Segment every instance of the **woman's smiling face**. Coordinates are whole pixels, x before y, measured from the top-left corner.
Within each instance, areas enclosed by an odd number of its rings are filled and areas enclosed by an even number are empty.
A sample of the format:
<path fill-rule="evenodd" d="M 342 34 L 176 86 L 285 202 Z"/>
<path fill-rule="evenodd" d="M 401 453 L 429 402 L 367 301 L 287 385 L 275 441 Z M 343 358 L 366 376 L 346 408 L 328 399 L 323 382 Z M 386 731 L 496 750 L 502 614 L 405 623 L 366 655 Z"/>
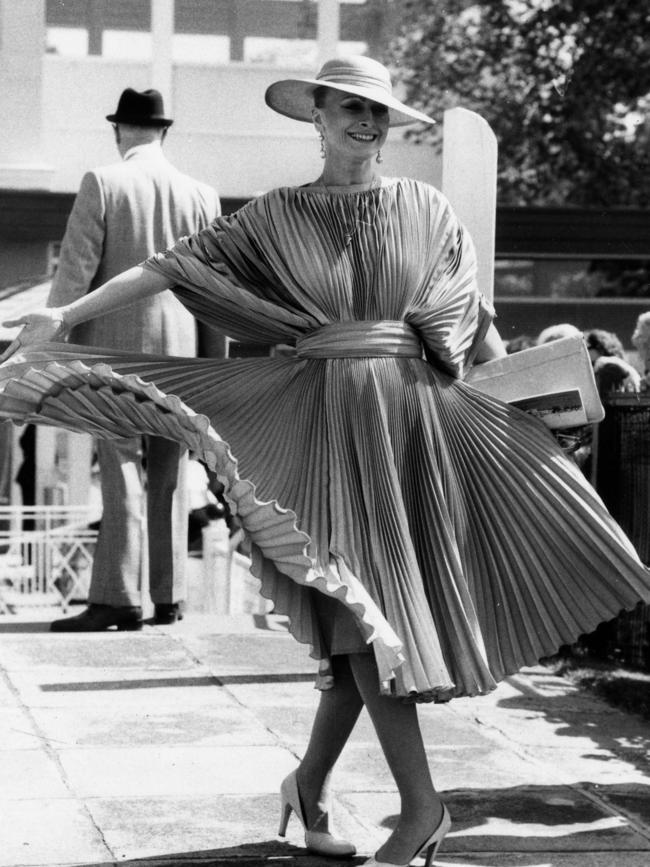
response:
<path fill-rule="evenodd" d="M 384 144 L 389 126 L 389 113 L 386 106 L 363 97 L 333 89 L 327 89 L 321 105 L 313 109 L 313 119 L 319 131 L 323 134 L 327 156 L 332 156 L 336 153 L 339 157 L 366 159 L 374 157 Z"/>

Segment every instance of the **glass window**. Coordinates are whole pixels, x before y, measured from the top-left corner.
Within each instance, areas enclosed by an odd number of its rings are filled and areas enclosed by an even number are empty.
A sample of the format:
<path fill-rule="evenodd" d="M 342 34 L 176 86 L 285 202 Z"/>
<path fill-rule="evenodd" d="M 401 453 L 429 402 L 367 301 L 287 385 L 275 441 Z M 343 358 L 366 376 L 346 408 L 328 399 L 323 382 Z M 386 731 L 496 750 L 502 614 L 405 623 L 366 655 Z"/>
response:
<path fill-rule="evenodd" d="M 267 0 L 248 0 L 248 3 L 232 3 L 229 15 L 206 4 L 177 4 L 176 31 L 173 38 L 173 59 L 181 63 L 216 63 L 241 62 L 293 68 L 313 68 L 318 60 L 317 38 L 319 9 L 319 0 L 285 0 L 281 8 Z M 86 56 L 91 52 L 109 58 L 150 60 L 152 52 L 150 17 L 143 6 L 123 12 L 112 8 L 109 19 L 114 29 L 103 29 L 102 6 L 80 5 L 74 13 L 55 4 L 47 4 L 47 51 L 65 56 Z M 397 4 L 379 0 L 339 0 L 340 37 L 339 50 L 343 53 L 365 53 L 380 56 L 396 29 Z M 132 29 L 121 29 L 121 24 Z"/>
<path fill-rule="evenodd" d="M 88 55 L 88 32 L 85 28 L 55 27 L 48 27 L 46 31 L 46 53 L 75 57 L 81 57 Z"/>
<path fill-rule="evenodd" d="M 184 34 L 174 33 L 172 40 L 172 52 L 173 60 L 178 63 L 203 64 L 223 64 L 228 63 L 230 55 L 230 37 L 210 34 Z"/>
<path fill-rule="evenodd" d="M 109 59 L 140 60 L 152 60 L 152 38 L 149 32 L 138 31 L 104 30 L 102 36 L 102 56 Z"/>

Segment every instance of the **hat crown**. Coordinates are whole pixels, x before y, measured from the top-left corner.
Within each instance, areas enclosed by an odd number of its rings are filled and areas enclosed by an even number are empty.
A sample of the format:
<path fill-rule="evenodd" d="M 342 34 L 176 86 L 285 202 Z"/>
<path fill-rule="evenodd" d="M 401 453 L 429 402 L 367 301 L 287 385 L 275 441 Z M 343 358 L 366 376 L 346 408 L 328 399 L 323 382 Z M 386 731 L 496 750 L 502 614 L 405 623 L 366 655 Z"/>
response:
<path fill-rule="evenodd" d="M 165 117 L 163 97 L 159 91 L 154 89 L 149 89 L 139 92 L 132 88 L 126 88 L 120 96 L 115 114 L 106 117 L 113 122 L 129 123 L 137 125 L 167 125 L 172 122 Z"/>
<path fill-rule="evenodd" d="M 356 87 L 364 87 L 383 90 L 387 95 L 392 95 L 392 85 L 390 75 L 387 69 L 380 63 L 364 56 L 351 56 L 328 60 L 317 74 L 316 79 L 325 83 L 333 83 L 341 86 L 350 85 Z"/>

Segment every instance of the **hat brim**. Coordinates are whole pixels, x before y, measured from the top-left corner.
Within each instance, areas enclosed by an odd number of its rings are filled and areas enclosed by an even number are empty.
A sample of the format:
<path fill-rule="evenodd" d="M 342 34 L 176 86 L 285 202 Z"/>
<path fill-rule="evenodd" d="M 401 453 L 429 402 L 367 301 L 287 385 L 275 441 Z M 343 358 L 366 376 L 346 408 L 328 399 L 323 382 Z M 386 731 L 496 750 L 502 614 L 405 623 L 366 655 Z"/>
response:
<path fill-rule="evenodd" d="M 172 119 L 164 118 L 140 118 L 120 116 L 117 114 L 106 115 L 106 120 L 112 123 L 118 123 L 137 126 L 148 127 L 168 127 L 172 125 L 174 121 Z"/>
<path fill-rule="evenodd" d="M 296 120 L 307 122 L 312 122 L 313 95 L 316 88 L 325 87 L 363 97 L 386 106 L 389 111 L 389 125 L 392 127 L 421 122 L 434 125 L 436 120 L 415 109 L 410 108 L 382 89 L 361 85 L 343 84 L 315 79 L 284 79 L 271 84 L 265 92 L 265 101 L 268 106 L 280 114 Z"/>

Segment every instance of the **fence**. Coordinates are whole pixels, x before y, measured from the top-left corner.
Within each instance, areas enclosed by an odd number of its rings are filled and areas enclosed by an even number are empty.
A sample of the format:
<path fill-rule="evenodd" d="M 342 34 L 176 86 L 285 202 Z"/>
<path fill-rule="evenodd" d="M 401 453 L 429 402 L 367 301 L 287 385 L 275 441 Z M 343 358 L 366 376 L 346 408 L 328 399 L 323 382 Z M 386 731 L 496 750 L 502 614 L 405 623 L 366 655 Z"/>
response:
<path fill-rule="evenodd" d="M 72 599 L 86 599 L 97 534 L 89 525 L 92 518 L 87 507 L 51 506 L 30 507 L 0 507 L 0 613 L 9 613 L 14 605 L 33 606 L 59 604 L 65 613 Z"/>
<path fill-rule="evenodd" d="M 249 571 L 250 559 L 236 550 L 243 537 L 240 530 L 230 537 L 224 521 L 216 521 L 203 528 L 202 565 L 200 580 L 193 594 L 191 586 L 189 594 L 191 607 L 204 613 L 225 614 L 268 614 L 272 607 L 271 602 L 260 595 L 259 582 Z"/>
<path fill-rule="evenodd" d="M 88 525 L 96 517 L 85 507 L 44 506 L 40 507 L 0 507 L 0 614 L 10 613 L 17 608 L 59 605 L 65 613 L 72 601 L 86 601 L 98 532 Z M 205 527 L 200 571 L 189 569 L 189 607 L 197 612 L 218 614 L 267 613 L 272 605 L 259 595 L 259 582 L 249 573 L 250 560 L 236 550 L 242 538 L 240 532 L 230 538 L 224 520 Z"/>
<path fill-rule="evenodd" d="M 596 488 L 610 511 L 629 537 L 644 563 L 650 565 L 650 396 L 621 394 L 608 397 L 605 402 L 606 415 L 604 421 L 599 425 L 596 444 Z M 607 629 L 601 630 L 607 654 L 627 664 L 650 670 L 650 606 L 641 604 L 633 611 L 620 614 Z"/>

